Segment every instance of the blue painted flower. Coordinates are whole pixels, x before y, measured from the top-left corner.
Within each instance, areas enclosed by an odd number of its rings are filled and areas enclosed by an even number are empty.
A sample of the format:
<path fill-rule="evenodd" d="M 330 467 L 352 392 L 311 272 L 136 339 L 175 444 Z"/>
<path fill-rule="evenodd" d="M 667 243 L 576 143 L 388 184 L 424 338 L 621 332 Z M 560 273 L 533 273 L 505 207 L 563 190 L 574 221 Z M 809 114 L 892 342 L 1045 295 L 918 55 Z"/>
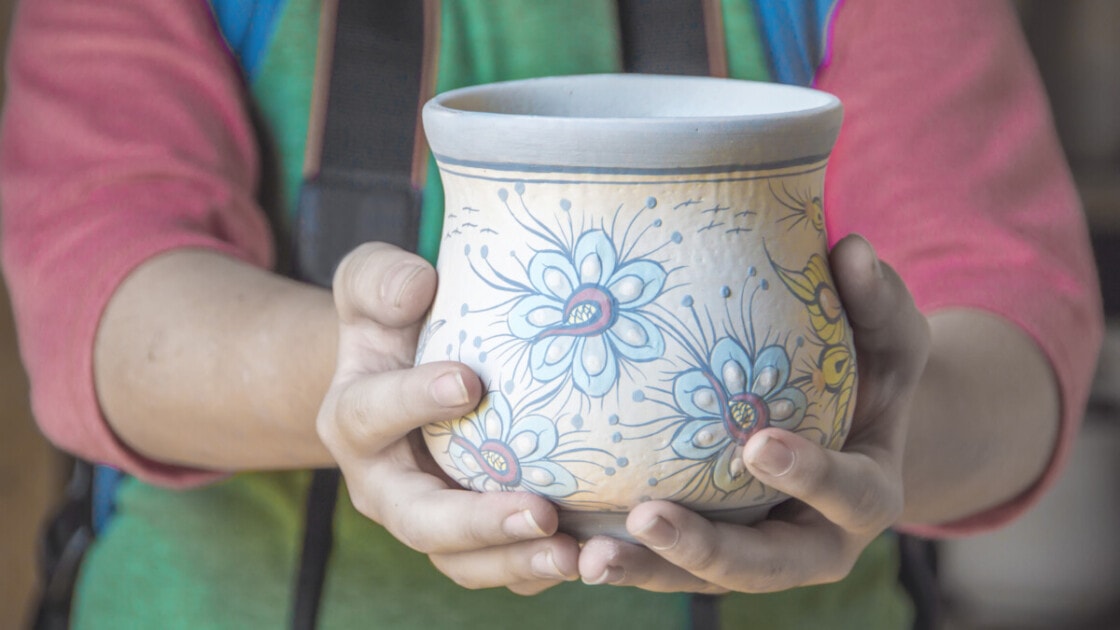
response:
<path fill-rule="evenodd" d="M 583 233 L 570 254 L 554 250 L 539 251 L 533 256 L 528 267 L 529 281 L 536 292 L 520 299 L 509 313 L 508 322 L 513 335 L 530 342 L 530 369 L 535 380 L 547 382 L 570 373 L 577 389 L 590 396 L 604 396 L 618 380 L 620 361 L 647 362 L 663 356 L 665 344 L 661 330 L 640 310 L 659 296 L 668 275 L 658 263 L 643 259 L 620 262 L 613 243 L 601 229 Z"/>
<path fill-rule="evenodd" d="M 491 393 L 473 413 L 453 423 L 449 453 L 458 470 L 466 477 L 463 483 L 478 491 L 523 490 L 554 498 L 566 497 L 577 491 L 576 478 L 560 464 L 550 459 L 559 445 L 559 436 L 555 424 L 545 416 L 531 415 L 514 420 L 511 406 L 501 393 Z"/>
<path fill-rule="evenodd" d="M 720 340 L 711 351 L 707 366 L 693 369 L 676 376 L 673 389 L 674 402 L 686 418 L 674 435 L 670 446 L 682 458 L 714 462 L 711 472 L 714 485 L 727 493 L 749 483 L 741 459 L 742 446 L 756 432 L 769 426 L 794 430 L 802 421 L 808 405 L 805 395 L 795 387 L 789 385 L 790 361 L 784 349 L 776 345 L 766 346 L 753 359 L 735 339 L 727 337 Z"/>

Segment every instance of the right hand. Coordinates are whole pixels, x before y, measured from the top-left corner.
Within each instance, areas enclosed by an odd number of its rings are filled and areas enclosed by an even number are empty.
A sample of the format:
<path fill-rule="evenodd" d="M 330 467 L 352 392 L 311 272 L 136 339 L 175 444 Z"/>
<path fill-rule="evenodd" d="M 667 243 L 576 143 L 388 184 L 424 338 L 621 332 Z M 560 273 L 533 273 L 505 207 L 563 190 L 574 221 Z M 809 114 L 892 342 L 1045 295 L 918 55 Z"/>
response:
<path fill-rule="evenodd" d="M 578 579 L 578 544 L 571 537 L 556 533 L 558 523 L 556 509 L 545 498 L 522 492 L 480 493 L 462 489 L 440 471 L 424 445 L 418 429 L 426 424 L 458 418 L 475 408 L 482 394 L 482 384 L 470 368 L 458 362 L 435 362 L 412 367 L 421 320 L 431 304 L 437 282 L 435 270 L 422 259 L 388 244 L 372 243 L 358 247 L 344 259 L 334 277 L 334 299 L 340 322 L 337 368 L 316 420 L 318 434 L 341 468 L 354 506 L 406 545 L 429 556 L 436 568 L 466 588 L 506 587 L 518 594 L 536 594 L 562 581 Z"/>

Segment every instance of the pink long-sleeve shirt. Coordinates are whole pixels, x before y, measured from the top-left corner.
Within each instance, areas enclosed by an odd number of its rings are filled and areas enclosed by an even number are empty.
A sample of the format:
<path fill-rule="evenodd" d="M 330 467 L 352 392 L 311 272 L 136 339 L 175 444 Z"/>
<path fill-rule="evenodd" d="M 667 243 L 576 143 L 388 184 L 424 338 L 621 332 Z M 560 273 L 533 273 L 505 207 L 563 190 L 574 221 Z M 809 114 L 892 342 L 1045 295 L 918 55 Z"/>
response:
<path fill-rule="evenodd" d="M 90 460 L 112 464 L 151 482 L 186 487 L 214 478 L 215 473 L 172 466 L 143 457 L 116 438 L 100 411 L 93 379 L 93 348 L 99 320 L 112 294 L 131 270 L 162 252 L 185 247 L 213 249 L 266 267 L 272 263 L 272 235 L 254 196 L 258 176 L 257 151 L 242 80 L 202 1 L 85 3 L 32 0 L 21 5 L 9 55 L 9 92 L 4 112 L 0 158 L 3 261 L 19 329 L 23 359 L 32 381 L 32 405 L 43 432 L 60 447 Z M 953 524 L 909 529 L 931 537 L 969 533 L 1003 524 L 1030 506 L 1059 473 L 1081 420 L 1102 331 L 1098 288 L 1084 218 L 1052 125 L 1040 82 L 1010 8 L 1002 3 L 953 0 L 951 9 L 916 0 L 850 1 L 843 5 L 832 29 L 829 63 L 818 72 L 816 87 L 837 94 L 845 104 L 845 123 L 829 167 L 826 200 L 829 233 L 835 239 L 852 232 L 862 233 L 903 277 L 923 312 L 961 306 L 992 312 L 1021 327 L 1049 358 L 1061 390 L 1062 418 L 1057 446 L 1045 476 L 1029 491 L 1005 505 Z"/>

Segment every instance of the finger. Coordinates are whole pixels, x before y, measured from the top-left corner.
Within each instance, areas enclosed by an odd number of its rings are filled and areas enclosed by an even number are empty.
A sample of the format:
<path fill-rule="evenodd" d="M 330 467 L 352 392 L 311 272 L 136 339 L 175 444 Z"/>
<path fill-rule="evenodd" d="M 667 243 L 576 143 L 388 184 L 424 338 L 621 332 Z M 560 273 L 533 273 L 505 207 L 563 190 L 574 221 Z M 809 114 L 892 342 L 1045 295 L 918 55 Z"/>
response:
<path fill-rule="evenodd" d="M 667 561 L 709 583 L 734 591 L 754 593 L 780 591 L 798 586 L 836 581 L 849 572 L 860 549 L 837 527 L 812 512 L 797 523 L 767 520 L 754 527 L 712 522 L 678 505 L 660 500 L 640 504 L 631 512 L 627 522 L 628 531 L 638 540 Z"/>
<path fill-rule="evenodd" d="M 833 249 L 830 255 L 839 293 L 853 329 L 858 358 L 862 368 L 867 368 L 895 381 L 914 383 L 922 372 L 928 352 L 930 334 L 927 320 L 917 309 L 913 299 L 901 278 L 889 265 L 879 260 L 870 244 L 859 235 L 851 235 L 841 240 Z"/>
<path fill-rule="evenodd" d="M 334 275 L 333 286 L 336 307 L 343 323 L 353 323 L 361 319 L 367 319 L 392 328 L 403 327 L 418 321 L 431 305 L 436 286 L 436 273 L 430 264 L 418 256 L 386 243 L 366 243 L 353 250 L 341 262 Z"/>
<path fill-rule="evenodd" d="M 642 546 L 603 536 L 596 536 L 584 543 L 579 556 L 579 570 L 583 582 L 589 585 L 633 586 L 656 592 L 680 592 L 719 593 L 727 590 L 709 583 L 673 564 Z"/>
<path fill-rule="evenodd" d="M 573 580 L 578 577 L 578 544 L 569 536 L 561 534 L 549 538 L 450 554 L 432 554 L 431 560 L 439 570 L 461 586 L 472 589 L 515 586 L 527 591 L 533 588 L 550 586 L 560 582 Z"/>
<path fill-rule="evenodd" d="M 540 580 L 536 581 L 524 582 L 507 586 L 508 589 L 515 594 L 525 596 L 531 596 L 536 595 L 556 585 L 561 583 L 561 581 L 553 580 Z"/>
<path fill-rule="evenodd" d="M 764 484 L 802 501 L 845 530 L 873 537 L 892 525 L 900 517 L 903 507 L 902 485 L 895 481 L 896 458 L 888 448 L 865 448 L 861 451 L 837 452 L 825 448 L 796 434 L 778 429 L 766 429 L 753 436 L 744 447 L 743 460 L 749 471 Z M 886 461 L 878 461 L 873 457 L 880 457 Z"/>
<path fill-rule="evenodd" d="M 482 385 L 478 377 L 466 365 L 450 362 L 435 362 L 406 369 L 361 376 L 334 388 L 319 414 L 320 436 L 332 450 L 341 449 L 358 456 L 375 454 L 387 445 L 398 440 L 414 429 L 429 424 L 460 417 L 476 407 L 482 394 Z"/>
<path fill-rule="evenodd" d="M 483 493 L 448 487 L 436 477 L 419 471 L 402 469 L 394 451 L 386 462 L 366 467 L 360 471 L 346 471 L 347 486 L 356 510 L 382 525 L 400 541 L 413 549 L 427 554 L 464 552 L 552 536 L 556 532 L 558 520 L 555 508 L 546 500 L 538 496 L 521 492 L 505 492 Z"/>

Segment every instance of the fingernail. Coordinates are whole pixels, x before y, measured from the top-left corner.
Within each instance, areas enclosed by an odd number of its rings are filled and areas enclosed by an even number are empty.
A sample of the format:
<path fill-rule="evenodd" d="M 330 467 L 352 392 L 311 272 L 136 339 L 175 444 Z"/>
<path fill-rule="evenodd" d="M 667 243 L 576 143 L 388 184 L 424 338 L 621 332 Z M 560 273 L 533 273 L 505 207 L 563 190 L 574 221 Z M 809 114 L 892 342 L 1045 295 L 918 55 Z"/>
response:
<path fill-rule="evenodd" d="M 883 279 L 885 276 L 882 266 L 878 257 L 872 254 L 872 270 L 875 276 L 880 279 Z"/>
<path fill-rule="evenodd" d="M 440 376 L 431 383 L 430 389 L 433 399 L 439 404 L 446 407 L 456 407 L 461 406 L 469 402 L 469 394 L 460 373 L 455 371 Z"/>
<path fill-rule="evenodd" d="M 424 270 L 424 266 L 411 262 L 402 262 L 386 273 L 381 286 L 381 300 L 391 302 L 394 307 L 399 307 L 403 301 L 403 297 L 412 279 Z"/>
<path fill-rule="evenodd" d="M 537 523 L 530 510 L 527 509 L 509 516 L 503 521 L 502 529 L 506 534 L 519 539 L 523 539 L 540 538 L 548 535 Z"/>
<path fill-rule="evenodd" d="M 625 577 L 626 573 L 623 567 L 608 566 L 604 570 L 598 577 L 592 580 L 584 580 L 584 583 L 589 585 L 616 584 L 620 583 Z"/>
<path fill-rule="evenodd" d="M 672 524 L 660 517 L 655 517 L 633 533 L 634 535 L 648 547 L 657 550 L 665 550 L 674 547 L 679 539 L 679 532 Z"/>
<path fill-rule="evenodd" d="M 549 550 L 539 552 L 532 557 L 530 567 L 533 574 L 539 578 L 567 580 L 571 579 L 571 576 L 565 575 L 555 562 L 553 555 Z"/>
<path fill-rule="evenodd" d="M 880 261 L 874 248 L 866 238 L 861 237 L 868 254 L 871 260 L 870 264 L 872 273 L 879 278 L 884 278 L 884 273 Z"/>
<path fill-rule="evenodd" d="M 779 441 L 772 439 L 766 435 L 762 435 L 748 442 L 744 451 L 744 456 L 747 463 L 751 468 L 773 477 L 779 477 L 784 475 L 792 469 L 795 463 L 795 453 Z"/>

